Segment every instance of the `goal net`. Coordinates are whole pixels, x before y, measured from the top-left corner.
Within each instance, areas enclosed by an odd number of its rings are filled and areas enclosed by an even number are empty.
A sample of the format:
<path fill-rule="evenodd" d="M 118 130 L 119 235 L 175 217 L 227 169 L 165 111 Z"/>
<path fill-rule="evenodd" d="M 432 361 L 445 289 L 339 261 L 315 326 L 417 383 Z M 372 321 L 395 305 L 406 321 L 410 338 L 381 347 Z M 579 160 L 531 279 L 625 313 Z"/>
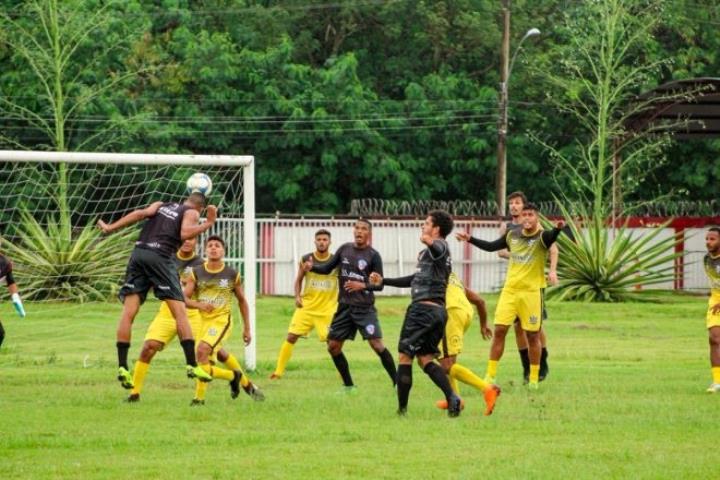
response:
<path fill-rule="evenodd" d="M 246 349 L 245 359 L 248 369 L 255 369 L 255 277 L 254 160 L 248 156 L 127 154 L 21 151 L 0 151 L 0 252 L 12 259 L 15 277 L 24 300 L 33 303 L 29 310 L 41 314 L 47 302 L 113 302 L 124 277 L 127 262 L 142 223 L 106 236 L 95 226 L 99 219 L 109 223 L 132 211 L 156 201 L 182 201 L 187 195 L 186 181 L 194 172 L 206 173 L 212 181 L 212 190 L 208 197 L 209 203 L 218 205 L 218 223 L 205 235 L 220 234 L 227 241 L 226 262 L 242 272 L 246 297 L 249 303 L 253 341 Z M 202 237 L 197 248 L 201 255 Z"/>

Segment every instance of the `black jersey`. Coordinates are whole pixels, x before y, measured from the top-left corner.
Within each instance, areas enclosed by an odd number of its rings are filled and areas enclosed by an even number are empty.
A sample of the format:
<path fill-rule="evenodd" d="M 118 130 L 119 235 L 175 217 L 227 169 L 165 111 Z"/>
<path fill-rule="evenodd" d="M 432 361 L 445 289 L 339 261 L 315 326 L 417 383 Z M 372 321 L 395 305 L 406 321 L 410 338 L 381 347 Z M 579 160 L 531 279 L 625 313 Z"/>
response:
<path fill-rule="evenodd" d="M 8 286 L 15 283 L 14 279 L 12 275 L 12 262 L 8 258 L 1 254 L 0 255 L 0 282 L 4 283 Z"/>
<path fill-rule="evenodd" d="M 162 204 L 155 215 L 147 220 L 142 229 L 139 239 L 136 243 L 136 248 L 141 248 L 154 251 L 164 256 L 169 257 L 174 256 L 181 245 L 181 226 L 184 213 L 191 207 L 178 203 L 172 202 Z"/>
<path fill-rule="evenodd" d="M 424 301 L 432 301 L 444 305 L 448 281 L 451 271 L 451 259 L 448 246 L 445 240 L 438 239 L 433 242 L 432 246 L 421 251 L 418 257 L 418 263 L 411 284 L 411 296 L 413 302 Z"/>
<path fill-rule="evenodd" d="M 383 276 L 383 269 L 381 256 L 375 249 L 369 246 L 362 249 L 356 247 L 354 243 L 346 243 L 340 247 L 330 259 L 322 265 L 314 264 L 312 271 L 321 274 L 328 274 L 338 267 L 339 289 L 338 303 L 356 306 L 372 306 L 375 300 L 373 291 L 369 289 L 355 292 L 346 292 L 344 286 L 348 280 L 354 280 L 369 283 L 369 276 L 373 271 Z"/>

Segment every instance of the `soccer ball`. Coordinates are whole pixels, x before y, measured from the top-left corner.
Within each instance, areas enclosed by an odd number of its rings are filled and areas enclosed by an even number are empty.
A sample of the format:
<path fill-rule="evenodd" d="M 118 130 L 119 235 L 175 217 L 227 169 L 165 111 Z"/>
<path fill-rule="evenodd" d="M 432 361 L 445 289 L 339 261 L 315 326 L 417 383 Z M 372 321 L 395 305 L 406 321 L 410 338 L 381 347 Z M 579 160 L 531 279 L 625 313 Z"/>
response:
<path fill-rule="evenodd" d="M 212 182 L 209 176 L 203 173 L 198 172 L 189 177 L 186 184 L 188 193 L 201 193 L 206 196 L 210 194 L 212 190 Z"/>

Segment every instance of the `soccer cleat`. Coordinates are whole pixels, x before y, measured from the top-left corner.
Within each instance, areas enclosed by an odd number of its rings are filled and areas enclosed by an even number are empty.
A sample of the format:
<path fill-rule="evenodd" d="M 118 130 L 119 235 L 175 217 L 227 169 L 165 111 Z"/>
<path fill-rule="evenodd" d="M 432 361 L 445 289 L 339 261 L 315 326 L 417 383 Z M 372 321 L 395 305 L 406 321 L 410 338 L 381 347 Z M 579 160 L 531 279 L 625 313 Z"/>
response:
<path fill-rule="evenodd" d="M 716 393 L 720 393 L 720 384 L 716 383 L 712 383 L 707 389 L 706 392 L 712 394 Z"/>
<path fill-rule="evenodd" d="M 205 404 L 205 400 L 193 399 L 190 404 L 191 407 L 198 406 L 204 406 Z"/>
<path fill-rule="evenodd" d="M 539 383 L 537 382 L 529 382 L 528 385 L 527 384 L 529 390 L 531 390 L 535 391 L 539 390 Z"/>
<path fill-rule="evenodd" d="M 458 417 L 462 409 L 462 399 L 454 393 L 448 400 L 448 409 L 447 409 L 449 417 Z"/>
<path fill-rule="evenodd" d="M 262 391 L 253 383 L 249 383 L 248 385 L 243 387 L 243 390 L 255 401 L 261 402 L 265 400 L 265 397 Z M 239 382 L 239 376 L 238 379 Z"/>
<path fill-rule="evenodd" d="M 446 399 L 441 399 L 443 400 L 437 400 L 435 404 L 437 408 L 443 410 L 447 410 L 448 407 L 448 403 Z M 461 399 L 461 409 L 464 409 L 465 405 L 464 399 Z"/>
<path fill-rule="evenodd" d="M 233 380 L 229 382 L 231 390 L 231 398 L 234 399 L 238 397 L 240 393 L 240 381 L 242 374 L 237 371 L 233 371 L 234 376 Z"/>
<path fill-rule="evenodd" d="M 197 379 L 204 382 L 212 382 L 212 376 L 207 372 L 199 366 L 192 367 L 194 366 L 187 365 L 186 368 L 187 377 L 193 379 Z"/>
<path fill-rule="evenodd" d="M 282 378 L 282 375 L 274 373 L 272 373 L 269 378 L 271 380 L 278 380 Z"/>
<path fill-rule="evenodd" d="M 398 408 L 397 412 L 398 417 L 406 417 L 407 415 L 407 408 Z"/>
<path fill-rule="evenodd" d="M 495 377 L 491 376 L 486 374 L 484 378 L 484 380 L 486 383 L 495 384 Z"/>
<path fill-rule="evenodd" d="M 484 398 L 486 405 L 486 409 L 484 413 L 485 416 L 488 416 L 492 414 L 496 403 L 497 398 L 501 395 L 501 390 L 498 386 L 493 384 L 487 389 L 483 393 Z"/>
<path fill-rule="evenodd" d="M 123 367 L 119 367 L 118 374 L 117 378 L 121 385 L 124 389 L 132 389 L 134 386 L 132 379 L 132 375 L 130 373 L 127 369 Z"/>
<path fill-rule="evenodd" d="M 344 394 L 353 396 L 358 394 L 358 390 L 357 386 L 353 385 L 349 386 L 345 385 L 336 393 L 340 395 Z"/>
<path fill-rule="evenodd" d="M 126 398 L 125 402 L 128 403 L 136 403 L 140 401 L 140 394 L 136 393 L 132 394 L 131 394 Z"/>

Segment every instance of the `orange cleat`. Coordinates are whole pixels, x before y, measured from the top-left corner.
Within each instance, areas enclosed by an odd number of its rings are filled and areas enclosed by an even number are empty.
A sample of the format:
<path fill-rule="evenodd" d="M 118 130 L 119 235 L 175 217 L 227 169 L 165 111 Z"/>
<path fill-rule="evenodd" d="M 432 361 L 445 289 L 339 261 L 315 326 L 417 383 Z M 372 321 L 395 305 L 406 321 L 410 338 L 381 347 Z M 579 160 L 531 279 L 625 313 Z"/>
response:
<path fill-rule="evenodd" d="M 484 415 L 487 416 L 491 415 L 493 412 L 497 398 L 501 395 L 501 390 L 499 386 L 492 384 L 483 394 L 486 404 L 486 409 Z"/>
<path fill-rule="evenodd" d="M 441 399 L 443 400 L 437 400 L 435 404 L 437 408 L 443 410 L 447 410 L 448 406 L 447 400 L 445 399 Z M 461 401 L 461 409 L 464 409 L 465 405 L 465 402 L 463 398 Z"/>
<path fill-rule="evenodd" d="M 282 376 L 275 373 L 272 373 L 269 378 L 271 380 L 279 380 L 281 377 Z"/>

